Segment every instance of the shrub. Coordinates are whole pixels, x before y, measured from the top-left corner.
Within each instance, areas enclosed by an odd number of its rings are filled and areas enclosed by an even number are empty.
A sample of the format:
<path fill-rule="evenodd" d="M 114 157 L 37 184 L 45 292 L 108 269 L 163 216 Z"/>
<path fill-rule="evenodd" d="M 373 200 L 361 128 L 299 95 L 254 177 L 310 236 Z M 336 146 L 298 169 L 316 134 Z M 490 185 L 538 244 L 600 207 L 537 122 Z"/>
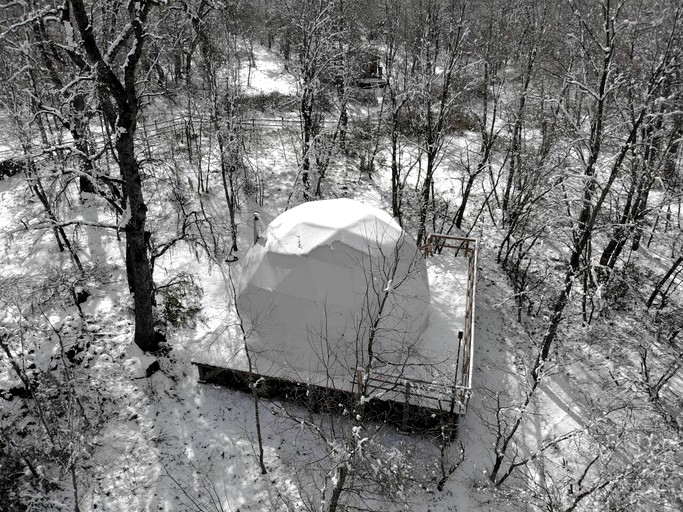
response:
<path fill-rule="evenodd" d="M 617 311 L 625 311 L 630 310 L 642 300 L 641 293 L 645 286 L 647 281 L 647 277 L 646 273 L 633 263 L 626 263 L 622 270 L 612 272 L 603 292 L 603 297 L 608 308 Z"/>
<path fill-rule="evenodd" d="M 22 512 L 27 510 L 27 506 L 23 504 L 22 493 L 22 486 L 25 474 L 25 470 L 24 465 L 18 456 L 10 450 L 6 444 L 0 438 L 0 501 L 8 512 Z"/>
<path fill-rule="evenodd" d="M 20 173 L 27 168 L 27 163 L 23 160 L 18 158 L 10 159 L 0 161 L 0 181 L 6 177 L 10 177 Z M 29 163 L 28 167 L 32 169 L 33 164 Z"/>
<path fill-rule="evenodd" d="M 415 108 L 413 108 L 409 105 L 400 110 L 398 115 L 395 129 L 402 135 L 410 137 L 417 137 L 422 133 L 423 129 L 421 112 Z"/>
<path fill-rule="evenodd" d="M 161 311 L 165 321 L 176 327 L 190 326 L 194 324 L 201 309 L 201 300 L 203 296 L 203 291 L 197 282 L 194 276 L 186 272 L 182 272 L 161 286 L 157 287 L 157 293 L 161 301 Z"/>
<path fill-rule="evenodd" d="M 240 104 L 247 110 L 256 110 L 263 113 L 272 112 L 283 112 L 297 110 L 298 106 L 298 101 L 296 97 L 286 95 L 276 91 L 268 93 L 262 93 L 254 95 L 244 96 L 240 97 Z"/>
<path fill-rule="evenodd" d="M 462 110 L 453 110 L 449 116 L 446 124 L 447 126 L 447 130 L 451 132 L 456 132 L 473 131 L 478 129 L 478 125 L 476 119 L 469 113 Z"/>

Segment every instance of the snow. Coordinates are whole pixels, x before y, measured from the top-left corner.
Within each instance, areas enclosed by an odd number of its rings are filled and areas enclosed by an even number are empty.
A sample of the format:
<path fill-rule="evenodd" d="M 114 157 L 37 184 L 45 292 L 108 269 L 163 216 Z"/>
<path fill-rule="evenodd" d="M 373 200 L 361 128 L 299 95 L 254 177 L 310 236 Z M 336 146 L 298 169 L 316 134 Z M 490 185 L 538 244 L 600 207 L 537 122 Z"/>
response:
<path fill-rule="evenodd" d="M 331 200 L 307 202 L 281 214 L 269 225 L 269 232 L 267 250 L 281 254 L 298 255 L 310 253 L 313 248 L 326 245 L 332 245 L 336 241 L 342 242 L 357 251 L 380 250 L 376 245 L 378 240 L 382 249 L 389 248 L 403 237 L 403 231 L 387 212 L 361 202 L 343 198 Z"/>
<path fill-rule="evenodd" d="M 252 232 L 250 210 L 258 207 L 264 220 L 272 219 L 260 245 L 234 263 L 217 263 L 181 244 L 156 261 L 155 278 L 159 283 L 183 270 L 197 276 L 203 290 L 202 309 L 195 325 L 169 329 L 169 353 L 150 358 L 133 345 L 132 304 L 125 280 L 124 244 L 113 231 L 85 225 L 72 232 L 84 263 L 96 267 L 86 284 L 93 293 L 83 306 L 83 320 L 70 302 L 47 297 L 46 285 L 60 285 L 59 277 L 69 283 L 75 272 L 67 254 L 58 252 L 51 230 L 24 230 L 23 224 L 41 213 L 21 175 L 0 181 L 0 261 L 4 298 L 0 329 L 23 329 L 21 361 L 42 371 L 59 364 L 57 337 L 39 312 L 35 324 L 23 322 L 22 311 L 40 311 L 61 334 L 67 348 L 84 341 L 83 362 L 75 365 L 77 385 L 88 391 L 84 403 L 88 416 L 98 427 L 68 439 L 67 446 L 89 444 L 82 454 L 75 454 L 82 510 L 150 510 L 175 511 L 219 509 L 235 511 L 301 510 L 303 501 L 323 489 L 322 475 L 329 475 L 328 490 L 336 477 L 327 447 L 309 431 L 302 418 L 324 423 L 329 417 L 311 414 L 292 405 L 262 401 L 260 410 L 268 475 L 260 475 L 255 459 L 253 396 L 234 390 L 199 384 L 192 361 L 207 361 L 226 366 L 246 365 L 230 284 L 248 281 L 250 264 L 255 275 L 265 262 L 273 273 L 262 276 L 258 286 L 264 291 L 283 285 L 286 304 L 302 294 L 320 300 L 315 285 L 330 276 L 338 284 L 325 295 L 332 302 L 350 306 L 353 280 L 339 263 L 344 255 L 365 253 L 368 234 L 388 233 L 394 241 L 399 230 L 387 212 L 387 178 L 377 173 L 373 182 L 347 178 L 348 193 L 354 200 L 355 222 L 325 201 L 301 205 L 280 214 L 287 206 L 286 193 L 298 168 L 289 143 L 264 138 L 260 164 L 265 176 L 265 205 L 243 204 L 238 216 L 240 250 L 251 245 Z M 409 473 L 424 485 L 399 494 L 409 497 L 405 509 L 417 512 L 494 511 L 532 507 L 529 501 L 511 505 L 506 494 L 487 485 L 493 455 L 492 406 L 500 393 L 516 408 L 515 397 L 527 387 L 524 358 L 539 339 L 517 323 L 514 295 L 495 260 L 497 242 L 483 239 L 478 282 L 474 392 L 458 434 L 466 450 L 465 461 L 450 478 L 443 492 L 435 492 L 437 440 L 399 435 L 391 426 L 380 426 L 374 437 L 361 430 L 354 433 L 375 474 L 401 466 L 400 456 L 409 459 Z M 566 366 L 545 378 L 513 448 L 520 453 L 532 453 L 546 438 L 589 426 L 592 412 L 586 404 L 603 394 L 616 400 L 636 392 L 639 380 L 620 371 L 622 363 L 594 348 L 602 333 L 574 327 L 568 333 L 575 347 Z M 420 335 L 419 360 L 431 362 L 435 373 L 449 375 L 458 334 L 464 327 L 466 260 L 443 254 L 425 260 L 425 291 L 429 299 L 427 327 Z M 257 46 L 257 67 L 252 70 L 250 94 L 273 91 L 293 93 L 293 80 L 283 72 L 282 63 Z M 282 349 L 256 332 L 248 334 L 260 365 L 270 371 L 295 373 L 305 382 L 315 381 L 318 374 L 296 358 L 283 366 Z M 112 215 L 92 197 L 85 206 L 71 196 L 72 217 L 116 225 Z M 20 400 L 0 401 L 0 417 L 14 419 L 31 436 L 36 435 L 35 416 L 23 414 Z M 47 475 L 61 487 L 50 495 L 61 509 L 75 509 L 69 476 L 54 470 Z M 313 269 L 305 288 L 299 279 L 287 282 L 283 267 L 302 259 Z M 612 369 L 629 389 L 601 389 L 595 368 Z M 226 215 L 220 192 L 206 195 L 206 207 L 216 222 Z M 5 389 L 20 385 L 3 354 L 0 360 L 0 385 Z M 395 295 L 402 293 L 399 279 L 380 279 L 377 289 Z M 633 258 L 644 258 L 660 271 L 666 262 L 642 248 Z M 342 431 L 352 422 L 345 414 L 330 417 L 335 429 Z M 292 323 L 284 321 L 265 334 L 284 335 Z M 445 173 L 436 189 L 451 190 L 453 178 Z M 382 456 L 372 455 L 372 440 L 389 448 Z M 299 339 L 293 353 L 310 353 L 311 346 Z M 613 329 L 630 334 L 639 327 L 626 322 Z M 149 378 L 144 371 L 156 359 L 161 370 Z M 559 465 L 560 457 L 548 453 L 542 464 Z M 382 230 L 364 219 L 381 219 Z M 642 412 L 648 406 L 640 400 L 634 410 Z M 162 201 L 159 207 L 158 218 L 167 215 Z M 636 335 L 632 334 L 620 340 L 626 346 Z M 468 135 L 453 143 L 469 145 Z M 13 144 L 3 138 L 2 149 Z M 302 420 L 294 424 L 287 414 Z"/>
<path fill-rule="evenodd" d="M 236 263 L 217 265 L 182 246 L 167 252 L 155 265 L 155 278 L 160 282 L 182 270 L 198 275 L 204 292 L 201 315 L 195 327 L 169 331 L 170 355 L 155 357 L 162 369 L 150 377 L 144 377 L 145 370 L 154 359 L 141 353 L 132 342 L 132 303 L 125 280 L 123 236 L 119 241 L 114 230 L 85 226 L 79 228 L 79 250 L 84 263 L 98 265 L 99 281 L 90 288 L 93 294 L 82 307 L 86 320 L 82 333 L 90 344 L 83 354 L 87 366 L 81 368 L 103 404 L 100 409 L 87 412 L 104 423 L 79 471 L 81 510 L 149 510 L 182 511 L 192 509 L 192 499 L 210 509 L 212 498 L 230 511 L 286 510 L 285 502 L 296 504 L 289 509 L 299 509 L 301 487 L 311 485 L 300 480 L 305 456 L 321 457 L 321 450 L 306 429 L 290 430 L 276 413 L 280 404 L 261 407 L 268 475 L 261 477 L 253 460 L 253 403 L 250 396 L 237 391 L 198 384 L 193 359 L 219 357 L 224 362 L 231 349 L 237 365 L 243 356 L 241 336 L 236 328 L 230 280 L 238 281 L 250 258 L 242 255 Z M 285 211 L 283 223 L 275 222 L 273 229 L 290 228 L 304 239 L 275 244 L 278 250 L 292 252 L 280 256 L 314 260 L 315 252 L 325 252 L 335 263 L 341 256 L 369 250 L 366 235 L 386 234 L 387 247 L 392 248 L 401 230 L 385 210 L 379 189 L 363 184 L 354 193 L 353 212 L 357 221 L 349 228 L 350 219 L 332 207 L 323 215 L 309 215 L 307 204 Z M 9 243 L 0 247 L 3 275 L 43 274 L 49 266 L 71 272 L 68 255 L 57 253 L 51 231 L 21 232 L 18 219 L 39 215 L 41 205 L 25 201 L 30 195 L 20 176 L 0 182 L 0 203 L 5 214 L 0 219 L 0 230 Z M 457 259 L 430 258 L 421 272 L 422 294 L 431 300 L 427 310 L 430 321 L 424 335 L 423 358 L 446 358 L 463 325 L 465 269 Z M 72 200 L 73 217 L 116 225 L 116 219 L 91 197 L 85 205 Z M 410 501 L 412 510 L 449 510 L 450 504 L 438 505 L 437 496 L 426 493 Z M 419 439 L 406 440 L 389 427 L 375 436 L 393 447 L 423 443 Z M 248 207 L 244 207 L 240 221 L 239 247 L 248 247 L 253 235 Z M 286 160 L 273 156 L 273 172 L 279 183 L 286 183 Z M 282 202 L 259 207 L 264 220 L 275 219 Z M 55 323 L 69 316 L 79 321 L 73 306 L 56 307 Z M 66 479 L 57 499 L 73 508 L 70 484 Z M 225 211 L 219 194 L 206 205 L 210 211 Z M 11 372 L 3 365 L 1 385 L 12 386 Z M 207 497 L 201 482 L 215 484 L 216 498 Z M 401 293 L 400 279 L 392 278 L 393 296 Z M 40 350 L 38 366 L 50 366 Z M 388 278 L 379 283 L 378 291 L 388 287 Z M 264 240 L 283 240 L 271 237 L 267 229 L 263 235 Z M 305 415 L 288 405 L 290 413 Z M 367 456 L 367 442 L 363 442 L 363 456 Z M 347 275 L 336 269 L 336 278 Z M 328 203 L 322 201 L 317 206 L 324 209 Z M 342 206 L 352 201 L 340 200 Z"/>
<path fill-rule="evenodd" d="M 245 90 L 247 95 L 267 94 L 275 92 L 283 94 L 295 94 L 296 90 L 296 79 L 286 71 L 282 62 L 272 58 L 268 51 L 261 46 L 255 45 L 253 49 L 255 60 L 257 65 L 250 70 L 244 66 L 240 71 L 240 75 L 241 83 L 246 85 Z"/>
<path fill-rule="evenodd" d="M 135 379 L 141 379 L 148 376 L 148 370 L 153 363 L 157 362 L 156 358 L 142 352 L 137 345 L 133 344 L 125 350 L 123 364 L 134 380 Z"/>
<path fill-rule="evenodd" d="M 120 219 L 118 226 L 119 229 L 123 229 L 127 226 L 130 221 L 131 217 L 130 205 L 128 202 L 124 211 Z"/>

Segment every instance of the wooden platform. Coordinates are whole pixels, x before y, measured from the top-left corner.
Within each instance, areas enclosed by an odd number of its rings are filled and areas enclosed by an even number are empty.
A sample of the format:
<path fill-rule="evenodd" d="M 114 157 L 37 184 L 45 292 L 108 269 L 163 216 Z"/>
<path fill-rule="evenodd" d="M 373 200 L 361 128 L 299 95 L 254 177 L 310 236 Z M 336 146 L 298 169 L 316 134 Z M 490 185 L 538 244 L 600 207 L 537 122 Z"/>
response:
<path fill-rule="evenodd" d="M 427 258 L 463 258 L 466 277 L 463 329 L 450 340 L 443 340 L 452 346 L 453 356 L 433 368 L 423 367 L 413 369 L 385 367 L 366 376 L 363 369 L 350 370 L 348 375 L 339 377 L 292 374 L 271 359 L 263 359 L 250 374 L 244 353 L 226 354 L 223 359 L 213 356 L 197 357 L 192 361 L 199 371 L 199 382 L 216 384 L 251 392 L 251 383 L 257 383 L 257 392 L 264 397 L 291 400 L 317 411 L 335 412 L 355 411 L 361 401 L 365 417 L 378 421 L 387 421 L 398 425 L 404 430 L 436 427 L 444 423 L 456 426 L 458 416 L 465 414 L 472 391 L 472 358 L 474 351 L 474 323 L 476 287 L 477 243 L 475 239 L 432 234 L 421 249 Z M 368 398 L 359 396 L 360 382 L 365 385 Z M 448 304 L 441 304 L 441 316 L 449 316 Z"/>
<path fill-rule="evenodd" d="M 221 385 L 248 393 L 252 392 L 252 384 L 256 382 L 256 390 L 259 397 L 266 399 L 282 399 L 301 405 L 316 413 L 330 413 L 335 414 L 358 413 L 359 395 L 355 392 L 290 381 L 282 378 L 262 376 L 228 368 L 221 368 L 199 363 L 192 363 L 197 366 L 199 374 L 199 382 Z M 411 398 L 415 401 L 426 388 L 417 387 L 415 382 L 405 382 L 403 388 L 404 394 L 397 393 L 396 399 L 387 398 L 367 400 L 363 405 L 363 414 L 366 420 L 382 423 L 390 423 L 397 426 L 402 432 L 439 430 L 442 425 L 449 425 L 453 436 L 457 433 L 459 413 L 446 409 L 433 409 L 411 402 Z"/>

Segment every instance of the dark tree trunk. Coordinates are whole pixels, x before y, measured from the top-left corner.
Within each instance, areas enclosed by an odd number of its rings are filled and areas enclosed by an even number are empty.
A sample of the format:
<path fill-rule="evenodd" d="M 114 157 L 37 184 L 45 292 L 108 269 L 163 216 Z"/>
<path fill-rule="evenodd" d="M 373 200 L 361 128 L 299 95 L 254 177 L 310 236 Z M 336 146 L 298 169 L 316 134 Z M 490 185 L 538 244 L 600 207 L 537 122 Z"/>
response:
<path fill-rule="evenodd" d="M 466 206 L 473 187 L 474 181 L 477 175 L 472 173 L 468 178 L 465 188 L 463 192 L 461 203 L 458 209 L 454 218 L 454 224 L 456 228 L 461 229 L 462 224 L 464 217 Z"/>
<path fill-rule="evenodd" d="M 341 495 L 348 473 L 348 468 L 344 463 L 338 469 L 337 480 L 335 485 L 330 499 L 330 503 L 328 508 L 328 512 L 336 512 L 338 508 Z"/>
<path fill-rule="evenodd" d="M 528 93 L 538 49 L 538 45 L 534 43 L 527 57 L 527 62 L 524 75 L 523 85 L 520 94 L 520 102 L 515 116 L 515 120 L 510 148 L 510 159 L 509 172 L 503 196 L 503 202 L 502 206 L 504 219 L 504 223 L 508 223 L 508 210 L 510 199 L 517 173 L 521 171 L 522 128 L 523 129 L 527 95 Z"/>
<path fill-rule="evenodd" d="M 110 126 L 115 127 L 115 149 L 119 167 L 124 184 L 125 209 L 129 214 L 129 219 L 125 227 L 126 239 L 126 266 L 129 286 L 133 293 L 135 325 L 134 342 L 144 351 L 152 351 L 158 348 L 158 340 L 155 335 L 153 319 L 153 298 L 152 271 L 147 249 L 146 228 L 147 207 L 144 199 L 139 164 L 135 156 L 134 145 L 138 104 L 139 100 L 136 89 L 136 70 L 141 58 L 145 37 L 144 27 L 152 1 L 142 0 L 136 4 L 139 8 L 130 13 L 132 47 L 122 67 L 123 76 L 119 78 L 103 56 L 93 32 L 93 26 L 88 17 L 88 12 L 82 0 L 70 0 L 65 6 L 71 6 L 72 13 L 82 40 L 82 45 L 102 86 L 99 91 L 102 96 L 103 110 Z M 65 12 L 65 21 L 70 23 L 69 12 Z"/>
<path fill-rule="evenodd" d="M 398 113 L 393 92 L 392 93 L 392 122 L 391 145 L 391 168 L 392 190 L 391 194 L 392 200 L 392 216 L 397 219 L 398 223 L 402 226 L 402 215 L 401 208 L 403 188 L 402 189 L 400 170 L 398 160 Z"/>
<path fill-rule="evenodd" d="M 683 262 L 683 256 L 679 256 L 672 265 L 666 273 L 660 280 L 655 287 L 652 293 L 647 302 L 647 306 L 649 309 L 652 305 L 657 295 L 660 293 L 663 286 L 666 282 L 676 270 Z"/>
<path fill-rule="evenodd" d="M 302 143 L 302 182 L 304 189 L 304 199 L 309 201 L 311 184 L 310 179 L 310 155 L 312 147 L 312 140 L 314 137 L 314 125 L 313 121 L 314 109 L 314 94 L 312 90 L 305 91 L 301 101 L 302 129 L 303 140 Z"/>
<path fill-rule="evenodd" d="M 433 181 L 434 167 L 434 155 L 427 154 L 427 169 L 425 175 L 425 179 L 421 191 L 418 232 L 417 237 L 417 242 L 418 246 L 422 244 L 427 239 L 426 226 L 427 217 L 431 195 Z"/>
<path fill-rule="evenodd" d="M 86 134 L 89 118 L 87 111 L 87 105 L 83 92 L 73 95 L 71 102 L 73 109 L 73 114 L 62 121 L 65 128 L 69 130 L 74 140 L 74 144 L 80 155 L 83 173 L 79 178 L 80 192 L 95 193 L 96 189 L 94 182 L 92 162 L 89 157 L 89 148 L 87 143 Z M 32 25 L 34 36 L 38 43 L 42 62 L 48 72 L 50 79 L 56 88 L 61 89 L 65 86 L 52 61 L 53 58 L 58 60 L 54 42 L 49 41 L 43 21 L 41 20 Z M 75 59 L 77 65 L 82 71 L 86 71 L 85 64 L 82 60 Z M 51 48 L 53 53 L 48 52 Z"/>
<path fill-rule="evenodd" d="M 237 192 L 235 189 L 235 178 L 241 158 L 239 152 L 235 147 L 236 141 L 236 135 L 230 134 L 228 142 L 229 148 L 226 149 L 223 135 L 219 133 L 218 137 L 221 160 L 221 177 L 229 215 L 231 230 L 231 237 L 232 243 L 230 253 L 232 254 L 238 251 L 237 238 L 236 209 L 237 211 Z M 215 122 L 217 130 L 219 123 Z"/>
<path fill-rule="evenodd" d="M 145 234 L 147 207 L 144 200 L 139 166 L 134 154 L 133 140 L 130 131 L 126 133 L 120 133 L 116 143 L 120 169 L 123 177 L 127 201 L 127 208 L 130 214 L 130 219 L 125 227 L 126 239 L 126 266 L 129 285 L 134 297 L 135 321 L 135 343 L 144 351 L 152 351 L 158 348 L 154 332 L 153 313 L 153 290 L 152 275 Z"/>

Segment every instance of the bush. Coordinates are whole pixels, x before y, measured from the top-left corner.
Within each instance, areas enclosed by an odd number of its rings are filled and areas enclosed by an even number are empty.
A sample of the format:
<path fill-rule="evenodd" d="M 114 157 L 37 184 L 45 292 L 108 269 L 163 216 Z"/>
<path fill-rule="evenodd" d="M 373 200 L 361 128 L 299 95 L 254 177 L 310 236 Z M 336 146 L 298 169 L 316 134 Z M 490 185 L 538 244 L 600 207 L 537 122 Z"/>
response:
<path fill-rule="evenodd" d="M 6 177 L 10 177 L 20 173 L 27 168 L 27 164 L 24 160 L 17 158 L 13 159 L 12 158 L 0 161 L 0 181 Z M 32 168 L 34 164 L 28 164 L 28 168 Z"/>
<path fill-rule="evenodd" d="M 409 137 L 417 137 L 425 133 L 425 105 L 419 101 L 412 99 L 407 102 L 401 109 L 398 115 L 396 129 L 403 135 Z M 452 106 L 444 122 L 443 129 L 445 133 L 457 133 L 465 131 L 471 131 L 479 129 L 477 120 L 471 112 L 461 104 Z M 438 104 L 435 100 L 431 105 L 434 122 L 437 118 L 438 112 Z"/>
<path fill-rule="evenodd" d="M 10 451 L 4 443 L 0 439 L 0 501 L 8 512 L 22 512 L 28 509 L 24 503 L 21 494 L 25 473 L 24 465 L 18 456 Z"/>
<path fill-rule="evenodd" d="M 256 110 L 263 113 L 295 111 L 298 107 L 298 98 L 275 91 L 268 93 L 261 93 L 256 95 L 242 96 L 239 103 L 247 110 Z"/>
<path fill-rule="evenodd" d="M 642 292 L 645 287 L 648 280 L 646 269 L 641 269 L 633 263 L 626 263 L 621 271 L 613 271 L 611 274 L 603 292 L 603 297 L 608 308 L 615 311 L 626 311 L 631 310 L 643 301 Z"/>
<path fill-rule="evenodd" d="M 203 296 L 203 291 L 192 274 L 182 272 L 165 284 L 157 288 L 157 293 L 161 301 L 161 309 L 164 320 L 175 327 L 191 326 L 195 324 L 198 315 L 201 310 L 201 300 Z"/>
<path fill-rule="evenodd" d="M 377 93 L 375 89 L 371 89 L 351 88 L 350 93 L 351 98 L 359 105 L 365 107 L 378 107 L 378 98 Z"/>
<path fill-rule="evenodd" d="M 423 132 L 423 125 L 421 112 L 415 108 L 410 108 L 410 104 L 409 106 L 402 108 L 399 112 L 395 129 L 402 135 L 409 137 L 417 137 Z"/>
<path fill-rule="evenodd" d="M 446 124 L 448 132 L 456 132 L 473 131 L 478 129 L 478 125 L 477 121 L 473 116 L 473 115 L 467 112 L 459 110 L 454 110 L 449 116 Z"/>

